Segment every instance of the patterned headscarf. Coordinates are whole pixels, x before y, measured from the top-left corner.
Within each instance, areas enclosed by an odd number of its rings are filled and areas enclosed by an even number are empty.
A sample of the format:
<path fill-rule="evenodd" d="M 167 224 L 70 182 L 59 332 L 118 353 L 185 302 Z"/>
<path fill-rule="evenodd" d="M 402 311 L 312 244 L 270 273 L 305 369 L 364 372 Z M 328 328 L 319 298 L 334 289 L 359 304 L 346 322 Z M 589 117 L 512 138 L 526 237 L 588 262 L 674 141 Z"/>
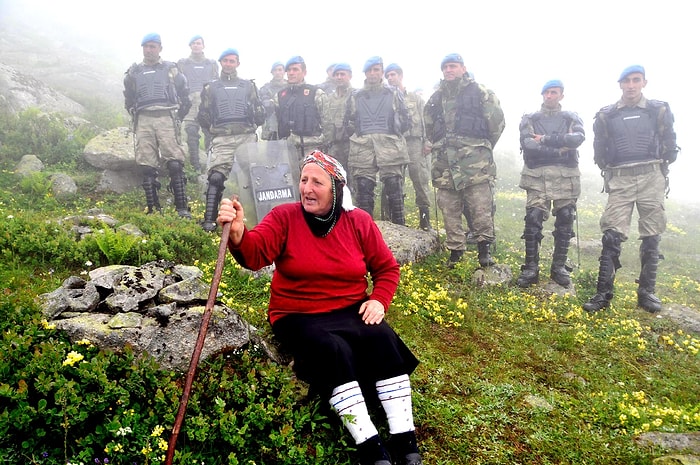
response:
<path fill-rule="evenodd" d="M 347 177 L 346 172 L 342 165 L 337 159 L 318 150 L 315 150 L 307 155 L 302 162 L 302 168 L 311 163 L 317 164 L 335 180 L 339 181 L 343 185 L 342 208 L 346 211 L 350 211 L 356 207 L 352 204 L 352 199 L 350 191 L 347 185 Z"/>

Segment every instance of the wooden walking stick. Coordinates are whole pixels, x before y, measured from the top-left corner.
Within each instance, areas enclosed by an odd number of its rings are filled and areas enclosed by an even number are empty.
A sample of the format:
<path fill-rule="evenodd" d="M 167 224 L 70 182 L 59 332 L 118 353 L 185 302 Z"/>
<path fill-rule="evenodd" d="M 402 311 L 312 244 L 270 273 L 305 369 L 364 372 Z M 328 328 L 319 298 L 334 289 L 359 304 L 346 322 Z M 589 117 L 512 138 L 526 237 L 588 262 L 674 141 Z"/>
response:
<path fill-rule="evenodd" d="M 169 441 L 168 446 L 165 463 L 167 465 L 171 465 L 172 463 L 176 443 L 184 417 L 195 373 L 204 343 L 210 319 L 216 300 L 219 285 L 224 267 L 231 224 L 232 223 L 228 222 L 222 225 L 222 231 L 217 260 L 209 294 L 204 313 L 202 317 L 200 328 L 190 363 L 179 407 Z"/>

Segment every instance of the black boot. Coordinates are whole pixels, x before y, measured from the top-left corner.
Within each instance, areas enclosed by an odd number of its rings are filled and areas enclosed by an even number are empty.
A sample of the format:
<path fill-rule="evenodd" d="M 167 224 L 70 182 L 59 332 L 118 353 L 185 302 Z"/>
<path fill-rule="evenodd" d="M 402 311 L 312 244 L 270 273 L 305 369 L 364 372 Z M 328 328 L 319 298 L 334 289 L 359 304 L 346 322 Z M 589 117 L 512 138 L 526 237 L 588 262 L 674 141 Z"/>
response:
<path fill-rule="evenodd" d="M 374 194 L 375 182 L 369 178 L 359 177 L 355 180 L 356 187 L 355 202 L 357 207 L 369 213 L 373 218 L 374 204 Z"/>
<path fill-rule="evenodd" d="M 406 432 L 392 435 L 389 441 L 389 446 L 391 455 L 394 459 L 394 465 L 423 465 L 422 459 L 419 453 L 417 445 L 417 440 L 415 435 L 415 431 Z"/>
<path fill-rule="evenodd" d="M 535 208 L 527 208 L 526 211 L 524 232 L 521 238 L 525 240 L 525 264 L 521 266 L 521 273 L 517 280 L 518 287 L 526 288 L 539 282 L 539 249 L 542 237 L 541 233 L 544 214 L 543 210 Z"/>
<path fill-rule="evenodd" d="M 419 226 L 421 230 L 427 231 L 431 231 L 433 230 L 432 226 L 430 222 L 430 215 L 429 208 L 421 207 L 423 208 L 419 208 Z"/>
<path fill-rule="evenodd" d="M 391 458 L 388 452 L 384 446 L 379 436 L 377 434 L 357 445 L 357 447 L 361 465 L 392 465 Z"/>
<path fill-rule="evenodd" d="M 567 266 L 566 261 L 571 238 L 575 236 L 573 232 L 573 224 L 575 217 L 575 206 L 571 205 L 559 209 L 556 213 L 555 229 L 552 233 L 554 237 L 554 249 L 550 273 L 551 279 L 561 286 L 566 287 L 570 286 L 571 282 L 570 275 L 571 268 Z"/>
<path fill-rule="evenodd" d="M 637 292 L 638 300 L 638 306 L 649 312 L 654 313 L 659 312 L 662 308 L 660 299 L 654 295 L 658 264 L 660 258 L 659 251 L 660 236 L 656 235 L 643 238 L 640 247 L 641 270 L 638 281 L 638 288 Z"/>
<path fill-rule="evenodd" d="M 173 194 L 174 202 L 176 210 L 179 216 L 183 218 L 191 219 L 191 214 L 187 202 L 185 186 L 185 181 L 182 162 L 170 160 L 167 164 L 170 176 L 170 189 Z"/>
<path fill-rule="evenodd" d="M 155 211 L 161 212 L 161 207 L 159 203 L 158 192 L 161 186 L 159 181 L 157 180 L 158 172 L 156 168 L 144 166 L 142 168 L 143 177 L 142 186 L 144 188 L 147 206 L 147 214 L 151 214 Z"/>
<path fill-rule="evenodd" d="M 217 228 L 216 220 L 218 213 L 218 208 L 223 194 L 225 178 L 224 174 L 213 170 L 209 176 L 207 189 L 205 199 L 205 208 L 204 219 L 202 223 L 202 228 L 208 232 L 214 232 Z"/>
<path fill-rule="evenodd" d="M 383 180 L 384 188 L 384 192 L 386 192 L 390 221 L 395 224 L 401 225 L 405 225 L 404 208 L 403 179 L 399 176 L 392 176 Z"/>
<path fill-rule="evenodd" d="M 489 267 L 495 265 L 495 262 L 492 257 L 490 253 L 490 249 L 491 243 L 484 241 L 482 241 L 477 243 L 478 251 L 478 257 L 479 265 L 483 268 Z"/>
<path fill-rule="evenodd" d="M 450 256 L 447 263 L 447 267 L 452 270 L 461 259 L 465 251 L 461 250 L 451 250 L 450 252 Z"/>
<path fill-rule="evenodd" d="M 590 313 L 596 312 L 608 307 L 613 297 L 613 287 L 616 270 L 620 268 L 619 258 L 621 250 L 621 234 L 610 230 L 604 232 L 602 241 L 603 247 L 599 261 L 600 261 L 597 285 L 597 293 L 583 304 L 583 309 Z"/>

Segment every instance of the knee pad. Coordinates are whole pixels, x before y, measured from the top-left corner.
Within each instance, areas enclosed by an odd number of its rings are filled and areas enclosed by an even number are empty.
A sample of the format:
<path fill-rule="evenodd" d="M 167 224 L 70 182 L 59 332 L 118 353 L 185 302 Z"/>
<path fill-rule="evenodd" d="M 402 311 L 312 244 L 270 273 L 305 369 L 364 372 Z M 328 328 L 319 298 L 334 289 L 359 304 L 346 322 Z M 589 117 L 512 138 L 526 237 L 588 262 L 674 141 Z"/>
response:
<path fill-rule="evenodd" d="M 208 178 L 208 182 L 210 186 L 214 186 L 223 189 L 226 178 L 223 173 L 217 171 L 213 171 L 209 176 Z"/>
<path fill-rule="evenodd" d="M 576 217 L 576 210 L 575 206 L 571 205 L 566 206 L 561 208 L 556 212 L 555 217 L 555 227 L 565 226 L 573 224 Z"/>
<path fill-rule="evenodd" d="M 175 160 L 171 160 L 167 162 L 167 167 L 171 176 L 181 174 L 183 170 L 183 163 L 179 161 Z"/>
<path fill-rule="evenodd" d="M 535 225 L 541 228 L 543 221 L 545 212 L 539 208 L 535 208 L 531 207 L 526 209 L 525 222 L 529 225 Z"/>

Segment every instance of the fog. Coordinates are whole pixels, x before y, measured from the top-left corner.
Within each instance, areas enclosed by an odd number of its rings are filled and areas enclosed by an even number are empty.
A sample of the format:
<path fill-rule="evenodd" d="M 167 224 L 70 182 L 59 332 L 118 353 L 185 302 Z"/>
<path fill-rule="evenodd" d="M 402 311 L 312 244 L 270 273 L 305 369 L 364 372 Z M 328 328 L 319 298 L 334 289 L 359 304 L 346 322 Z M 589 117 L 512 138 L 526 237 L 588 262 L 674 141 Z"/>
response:
<path fill-rule="evenodd" d="M 675 116 L 679 144 L 683 149 L 671 171 L 671 198 L 698 201 L 698 191 L 694 175 L 698 167 L 697 140 L 691 133 L 692 108 L 698 108 L 698 93 L 690 88 L 698 68 L 693 47 L 698 44 L 693 3 L 676 0 L 624 2 L 606 1 L 506 1 L 460 2 L 438 0 L 411 6 L 406 2 L 381 2 L 362 0 L 335 3 L 315 0 L 300 2 L 267 1 L 227 3 L 210 1 L 187 2 L 122 0 L 118 2 L 31 0 L 0 0 L 0 15 L 15 15 L 44 28 L 47 37 L 80 42 L 81 48 L 105 50 L 118 69 L 126 70 L 131 63 L 142 60 L 141 39 L 146 33 L 157 32 L 162 35 L 164 59 L 173 61 L 189 55 L 188 40 L 197 33 L 205 38 L 205 55 L 215 58 L 229 46 L 240 51 L 240 76 L 255 79 L 259 86 L 270 79 L 270 64 L 300 54 L 308 65 L 307 82 L 318 83 L 325 79 L 325 67 L 334 62 L 347 62 L 354 68 L 353 87 L 363 86 L 362 65 L 369 56 L 381 55 L 386 63 L 395 62 L 403 66 L 405 84 L 412 89 L 423 89 L 426 99 L 441 77 L 440 60 L 448 53 L 457 52 L 463 55 L 467 68 L 499 97 L 507 119 L 506 131 L 495 149 L 514 154 L 518 152 L 517 126 L 523 113 L 537 110 L 542 102 L 539 92 L 543 83 L 556 77 L 565 83 L 564 109 L 579 112 L 585 123 L 588 138 L 581 148 L 581 166 L 586 174 L 597 170 L 592 160 L 592 121 L 596 110 L 619 99 L 621 92 L 616 81 L 622 68 L 637 63 L 646 67 L 648 84 L 644 92 L 647 97 L 668 101 Z"/>

